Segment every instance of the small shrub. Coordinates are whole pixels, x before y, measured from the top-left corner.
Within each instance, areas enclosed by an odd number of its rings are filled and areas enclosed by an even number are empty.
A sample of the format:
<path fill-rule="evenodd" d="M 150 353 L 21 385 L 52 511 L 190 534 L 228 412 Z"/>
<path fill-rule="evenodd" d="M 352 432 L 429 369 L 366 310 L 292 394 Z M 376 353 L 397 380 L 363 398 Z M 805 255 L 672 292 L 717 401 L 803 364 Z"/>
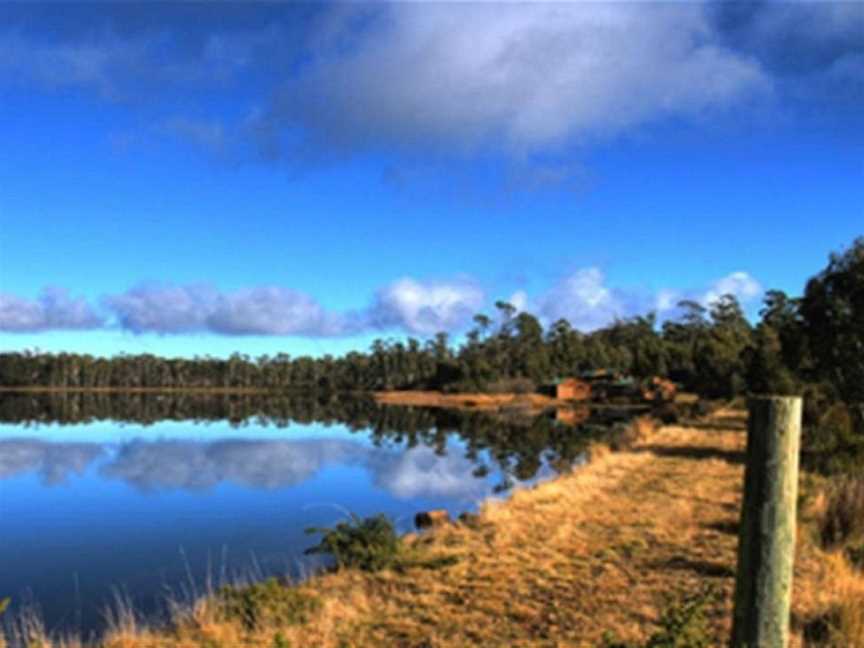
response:
<path fill-rule="evenodd" d="M 305 554 L 323 554 L 332 556 L 335 560 L 337 568 L 354 568 L 371 572 L 387 569 L 403 570 L 412 567 L 431 569 L 440 569 L 456 563 L 457 557 L 446 555 L 429 555 L 415 543 L 408 548 L 397 533 L 391 521 L 384 514 L 362 519 L 352 513 L 350 521 L 339 523 L 333 528 L 308 528 L 306 533 L 322 533 L 323 536 L 319 544 L 306 550 Z"/>
<path fill-rule="evenodd" d="M 367 571 L 376 571 L 395 566 L 400 558 L 401 548 L 401 541 L 391 521 L 384 514 L 362 519 L 352 513 L 350 521 L 338 523 L 335 528 L 308 528 L 306 533 L 323 533 L 322 539 L 319 544 L 306 550 L 305 554 L 325 554 L 333 557 L 338 568 L 352 567 Z"/>
<path fill-rule="evenodd" d="M 234 621 L 239 621 L 249 630 L 264 625 L 280 626 L 285 625 L 294 625 L 306 622 L 310 614 L 320 607 L 320 600 L 293 587 L 284 585 L 274 578 L 270 579 L 247 586 L 226 586 L 221 588 L 217 594 L 216 599 L 219 611 L 223 618 Z"/>

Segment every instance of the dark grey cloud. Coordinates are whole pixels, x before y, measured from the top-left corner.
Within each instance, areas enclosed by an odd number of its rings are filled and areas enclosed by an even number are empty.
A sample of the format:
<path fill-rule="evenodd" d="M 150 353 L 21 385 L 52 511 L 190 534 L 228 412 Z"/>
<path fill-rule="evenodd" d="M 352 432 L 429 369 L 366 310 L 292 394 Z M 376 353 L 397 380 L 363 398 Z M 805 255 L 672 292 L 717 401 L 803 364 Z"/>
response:
<path fill-rule="evenodd" d="M 833 1 L 796 2 L 764 0 L 756 2 L 716 2 L 708 5 L 709 15 L 721 41 L 730 47 L 756 57 L 764 67 L 772 73 L 784 76 L 808 75 L 846 70 L 861 69 L 861 58 L 864 53 L 864 6 L 861 2 Z M 856 82 L 862 83 L 861 77 L 857 75 Z"/>
<path fill-rule="evenodd" d="M 97 313 L 94 308 L 83 299 L 72 298 L 67 290 L 55 287 L 48 287 L 35 299 L 27 299 L 0 292 L 0 331 L 11 332 L 38 332 L 50 330 L 76 330 L 95 329 L 104 325 L 106 319 Z"/>
<path fill-rule="evenodd" d="M 55 443 L 33 439 L 1 439 L 0 444 L 0 480 L 29 473 L 37 473 L 45 484 L 51 486 L 63 484 L 73 475 L 82 475 L 89 465 L 103 454 L 104 450 L 101 445 L 84 443 Z"/>

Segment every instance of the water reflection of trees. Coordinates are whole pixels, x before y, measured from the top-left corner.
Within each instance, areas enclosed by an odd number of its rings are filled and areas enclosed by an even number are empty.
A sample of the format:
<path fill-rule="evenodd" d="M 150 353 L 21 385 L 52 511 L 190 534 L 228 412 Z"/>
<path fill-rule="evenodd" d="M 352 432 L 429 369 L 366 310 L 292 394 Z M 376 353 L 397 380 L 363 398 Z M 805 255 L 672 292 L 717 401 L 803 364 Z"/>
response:
<path fill-rule="evenodd" d="M 594 440 L 619 433 L 608 413 L 570 418 L 582 422 L 575 426 L 567 425 L 553 412 L 541 415 L 493 416 L 486 413 L 424 408 L 383 406 L 368 398 L 290 393 L 277 396 L 262 394 L 170 394 L 68 393 L 6 394 L 0 401 L 0 421 L 25 425 L 47 423 L 71 424 L 110 420 L 147 425 L 162 421 L 230 422 L 236 428 L 253 425 L 286 427 L 292 424 L 341 424 L 356 432 L 368 432 L 374 444 L 412 448 L 423 445 L 442 455 L 446 452 L 448 438 L 455 436 L 463 441 L 466 458 L 476 465 L 474 474 L 480 478 L 497 467 L 504 476 L 499 490 L 508 489 L 514 480 L 526 481 L 534 478 L 544 464 L 558 470 L 567 468 L 583 454 L 588 444 Z M 485 465 L 488 458 L 495 466 Z"/>

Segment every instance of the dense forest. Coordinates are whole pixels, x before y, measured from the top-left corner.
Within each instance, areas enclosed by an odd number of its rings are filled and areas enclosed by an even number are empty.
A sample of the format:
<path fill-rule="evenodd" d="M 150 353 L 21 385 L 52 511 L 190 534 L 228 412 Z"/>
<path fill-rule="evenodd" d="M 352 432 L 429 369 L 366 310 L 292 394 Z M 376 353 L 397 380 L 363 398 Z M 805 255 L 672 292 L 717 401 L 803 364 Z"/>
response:
<path fill-rule="evenodd" d="M 707 307 L 695 301 L 679 302 L 679 317 L 660 323 L 653 313 L 616 321 L 590 334 L 577 331 L 563 318 L 545 329 L 537 317 L 498 301 L 494 317 L 479 313 L 461 345 L 454 347 L 443 331 L 430 340 L 376 340 L 367 353 L 352 352 L 340 357 L 291 357 L 285 354 L 252 358 L 236 354 L 227 359 L 202 358 L 186 359 L 141 355 L 104 358 L 76 354 L 0 353 L 0 386 L 253 388 L 315 392 L 371 391 L 397 389 L 439 389 L 447 391 L 505 391 L 530 388 L 555 378 L 598 368 L 613 369 L 641 378 L 657 375 L 667 376 L 687 389 L 709 398 L 729 398 L 748 393 L 805 393 L 808 423 L 832 431 L 819 434 L 820 443 L 827 438 L 826 457 L 840 443 L 845 449 L 860 448 L 864 416 L 864 238 L 859 238 L 846 250 L 831 255 L 828 265 L 808 281 L 802 297 L 791 297 L 779 290 L 767 291 L 759 322 L 751 325 L 734 296 L 724 295 Z"/>
<path fill-rule="evenodd" d="M 452 349 L 445 332 L 422 344 L 419 340 L 376 340 L 368 353 L 353 352 L 341 357 L 293 357 L 283 354 L 253 358 L 236 354 L 227 359 L 201 358 L 162 358 L 152 355 L 122 355 L 110 359 L 76 354 L 8 353 L 0 355 L 0 386 L 100 387 L 243 388 L 315 391 L 369 391 L 399 389 L 440 389 L 448 391 L 472 391 L 503 390 L 520 378 L 539 383 L 591 369 L 608 368 L 641 377 L 664 375 L 683 384 L 687 389 L 713 396 L 732 396 L 746 391 L 747 351 L 755 347 L 764 353 L 783 336 L 796 370 L 811 370 L 796 359 L 799 350 L 788 345 L 799 344 L 799 303 L 775 291 L 769 294 L 762 324 L 754 330 L 733 295 L 723 296 L 708 309 L 693 301 L 680 302 L 682 316 L 659 327 L 654 314 L 616 321 L 606 328 L 586 334 L 574 329 L 563 318 L 545 331 L 536 317 L 526 312 L 517 313 L 510 304 L 499 302 L 497 319 L 478 314 L 461 347 Z"/>

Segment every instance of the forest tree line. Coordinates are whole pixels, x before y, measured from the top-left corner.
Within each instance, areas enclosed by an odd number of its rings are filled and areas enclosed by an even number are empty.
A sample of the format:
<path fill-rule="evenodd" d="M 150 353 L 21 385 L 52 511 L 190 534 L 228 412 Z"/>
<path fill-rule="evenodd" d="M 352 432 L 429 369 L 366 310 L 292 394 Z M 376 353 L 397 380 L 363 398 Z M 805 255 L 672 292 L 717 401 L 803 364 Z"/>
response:
<path fill-rule="evenodd" d="M 864 428 L 862 408 L 864 401 L 864 238 L 857 239 L 848 249 L 831 255 L 827 266 L 808 281 L 801 297 L 791 297 L 780 290 L 767 291 L 757 324 L 750 324 L 735 296 L 726 294 L 707 306 L 694 301 L 679 302 L 679 317 L 659 323 L 654 313 L 618 320 L 590 334 L 578 331 L 563 318 L 544 329 L 538 317 L 498 301 L 495 315 L 478 314 L 460 346 L 454 346 L 444 331 L 429 340 L 375 340 L 368 352 L 352 352 L 340 357 L 292 357 L 286 354 L 253 358 L 237 353 L 228 358 L 163 358 L 152 355 L 122 355 L 107 359 L 84 354 L 19 352 L 0 354 L 0 386 L 40 386 L 66 388 L 96 388 L 100 387 L 247 388 L 324 392 L 408 389 L 438 389 L 446 391 L 505 391 L 515 386 L 536 385 L 592 369 L 610 369 L 641 378 L 657 375 L 670 377 L 685 389 L 709 398 L 729 398 L 748 393 L 806 393 L 809 419 L 832 415 L 842 429 Z"/>
<path fill-rule="evenodd" d="M 847 402 L 864 402 L 864 317 L 862 299 L 864 276 L 864 239 L 859 239 L 845 253 L 832 255 L 828 267 L 809 281 L 803 297 L 793 298 L 778 290 L 767 291 L 759 323 L 751 325 L 734 295 L 724 295 L 707 307 L 695 301 L 679 301 L 679 317 L 659 324 L 654 313 L 618 320 L 591 334 L 574 329 L 564 318 L 545 329 L 536 316 L 499 301 L 495 318 L 478 313 L 462 344 L 455 348 L 443 331 L 430 340 L 375 340 L 368 352 L 350 352 L 343 356 L 294 357 L 284 354 L 254 358 L 236 353 L 228 358 L 164 358 L 149 354 L 96 357 L 87 354 L 18 352 L 0 354 L 0 386 L 100 387 L 247 388 L 341 391 L 370 391 L 400 389 L 440 389 L 448 391 L 484 391 L 497 388 L 501 382 L 524 377 L 537 384 L 589 370 L 607 368 L 641 378 L 660 375 L 679 382 L 687 390 L 713 397 L 730 397 L 750 391 L 790 391 L 799 383 L 825 382 Z"/>

